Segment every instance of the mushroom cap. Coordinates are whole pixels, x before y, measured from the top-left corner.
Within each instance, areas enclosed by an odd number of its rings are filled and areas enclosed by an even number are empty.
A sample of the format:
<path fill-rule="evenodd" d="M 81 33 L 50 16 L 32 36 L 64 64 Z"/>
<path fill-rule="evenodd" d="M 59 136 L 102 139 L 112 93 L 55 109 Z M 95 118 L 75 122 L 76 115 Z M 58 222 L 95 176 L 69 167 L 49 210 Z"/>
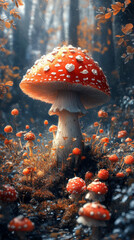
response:
<path fill-rule="evenodd" d="M 98 117 L 103 118 L 107 118 L 108 117 L 108 113 L 102 110 L 101 109 L 98 113 Z"/>
<path fill-rule="evenodd" d="M 102 70 L 94 60 L 85 53 L 85 51 L 80 48 L 76 48 L 70 45 L 68 46 L 58 47 L 54 49 L 51 53 L 41 57 L 41 59 L 37 60 L 32 68 L 28 70 L 26 74 L 23 78 L 20 84 L 20 87 L 23 92 L 34 99 L 40 100 L 49 103 L 53 104 L 57 96 L 58 92 L 62 90 L 79 92 L 78 93 L 83 104 L 86 109 L 102 104 L 108 101 L 110 96 L 110 90 L 105 76 Z"/>
<path fill-rule="evenodd" d="M 74 148 L 72 151 L 73 154 L 76 155 L 81 155 L 81 149 L 79 148 Z"/>
<path fill-rule="evenodd" d="M 94 181 L 87 186 L 87 190 L 91 191 L 97 194 L 101 194 L 100 195 L 102 194 L 103 195 L 107 193 L 108 191 L 108 189 L 105 183 L 103 183 L 98 180 Z"/>
<path fill-rule="evenodd" d="M 57 126 L 55 125 L 51 125 L 49 128 L 49 132 L 53 132 L 57 131 Z"/>
<path fill-rule="evenodd" d="M 19 110 L 15 108 L 16 109 L 14 109 L 10 112 L 12 113 L 10 114 L 15 116 L 19 114 Z"/>
<path fill-rule="evenodd" d="M 118 162 L 118 160 L 119 160 L 117 155 L 115 154 L 113 154 L 109 156 L 109 160 L 112 162 Z"/>
<path fill-rule="evenodd" d="M 127 133 L 127 131 L 125 130 L 121 130 L 123 131 L 119 131 L 118 134 L 118 138 L 122 138 L 126 137 Z"/>
<path fill-rule="evenodd" d="M 8 125 L 4 128 L 4 132 L 9 133 L 13 132 L 13 130 L 12 126 Z"/>
<path fill-rule="evenodd" d="M 110 218 L 110 214 L 108 210 L 107 210 L 105 206 L 95 202 L 91 203 L 87 203 L 82 207 L 79 209 L 79 215 L 82 216 L 90 218 L 97 220 L 103 220 L 101 221 L 109 220 Z"/>
<path fill-rule="evenodd" d="M 124 172 L 118 172 L 116 175 L 117 178 L 124 178 L 125 176 Z"/>
<path fill-rule="evenodd" d="M 22 232 L 32 231 L 34 228 L 34 224 L 31 220 L 27 218 L 22 215 L 21 215 L 17 217 L 16 217 L 10 221 L 10 224 L 9 222 L 8 227 L 9 231 L 21 231 L 19 232 L 24 231 Z"/>
<path fill-rule="evenodd" d="M 18 196 L 18 194 L 14 187 L 13 187 L 9 185 L 4 185 L 2 186 L 3 190 L 0 190 L 0 200 L 2 200 L 4 202 L 13 202 L 17 200 Z"/>
<path fill-rule="evenodd" d="M 109 177 L 109 171 L 105 169 L 100 169 L 98 173 L 98 178 L 102 180 L 107 180 Z"/>
<path fill-rule="evenodd" d="M 35 140 L 36 137 L 35 137 L 34 133 L 30 131 L 31 132 L 26 133 L 24 136 L 24 140 L 28 141 L 33 140 L 31 141 Z"/>
<path fill-rule="evenodd" d="M 130 164 L 130 165 L 134 163 L 134 157 L 131 155 L 127 155 L 124 159 L 124 163 L 126 164 Z"/>
<path fill-rule="evenodd" d="M 67 191 L 71 194 L 80 194 L 86 190 L 86 186 L 85 182 L 82 178 L 76 177 L 73 178 L 68 180 L 67 186 L 66 187 Z"/>

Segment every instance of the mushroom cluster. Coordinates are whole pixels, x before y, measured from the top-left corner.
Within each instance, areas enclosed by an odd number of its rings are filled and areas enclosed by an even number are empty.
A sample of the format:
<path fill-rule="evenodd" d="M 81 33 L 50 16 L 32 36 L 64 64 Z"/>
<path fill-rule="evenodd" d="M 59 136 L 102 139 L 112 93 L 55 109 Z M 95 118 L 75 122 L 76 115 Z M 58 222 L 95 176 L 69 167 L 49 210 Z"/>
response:
<path fill-rule="evenodd" d="M 102 104 L 108 101 L 110 96 L 110 90 L 105 76 L 102 70 L 98 65 L 92 58 L 88 56 L 85 50 L 81 50 L 81 48 L 76 48 L 71 45 L 68 46 L 58 47 L 54 49 L 51 53 L 41 57 L 41 59 L 37 60 L 32 68 L 28 70 L 26 74 L 21 81 L 20 86 L 23 92 L 34 99 L 40 100 L 52 104 L 52 106 L 49 111 L 50 116 L 51 115 L 55 114 L 59 116 L 58 128 L 57 131 L 56 136 L 53 141 L 53 145 L 56 149 L 55 153 L 55 157 L 59 163 L 60 162 L 65 161 L 70 153 L 71 153 L 73 148 L 76 147 L 83 149 L 83 145 L 82 136 L 78 119 L 78 117 L 86 113 L 86 109 Z M 75 147 L 72 138 L 76 138 Z M 64 145 L 63 150 L 58 147 L 62 145 Z"/>

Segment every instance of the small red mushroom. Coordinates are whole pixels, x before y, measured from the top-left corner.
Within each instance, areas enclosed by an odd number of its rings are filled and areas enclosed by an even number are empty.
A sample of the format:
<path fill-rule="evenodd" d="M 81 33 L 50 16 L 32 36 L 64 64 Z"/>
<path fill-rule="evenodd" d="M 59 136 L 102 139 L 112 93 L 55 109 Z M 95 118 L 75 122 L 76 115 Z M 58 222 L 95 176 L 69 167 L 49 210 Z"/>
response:
<path fill-rule="evenodd" d="M 103 110 L 99 110 L 98 115 L 98 117 L 103 118 L 107 118 L 108 117 L 108 113 L 107 113 Z"/>
<path fill-rule="evenodd" d="M 94 127 L 98 127 L 99 125 L 99 123 L 98 122 L 94 122 Z"/>
<path fill-rule="evenodd" d="M 100 169 L 98 173 L 98 178 L 102 180 L 107 180 L 109 178 L 109 174 L 108 170 L 104 169 Z"/>
<path fill-rule="evenodd" d="M 56 134 L 55 133 L 57 130 L 57 126 L 55 125 L 51 125 L 49 128 L 49 132 L 52 132 L 53 134 L 53 138 L 55 138 Z"/>
<path fill-rule="evenodd" d="M 89 193 L 87 193 L 85 198 L 93 201 L 100 201 L 100 202 L 105 200 L 105 195 L 108 191 L 108 189 L 105 183 L 100 182 L 98 179 L 95 179 L 94 181 L 87 186 L 87 191 L 88 189 Z"/>
<path fill-rule="evenodd" d="M 93 173 L 88 171 L 85 173 L 85 180 L 89 180 L 93 177 Z"/>
<path fill-rule="evenodd" d="M 41 57 L 34 65 L 26 74 L 21 81 L 20 86 L 23 92 L 34 99 L 40 100 L 52 104 L 49 113 L 51 115 L 56 114 L 59 118 L 58 127 L 55 139 L 53 141 L 53 147 L 56 147 L 56 151 L 55 156 L 58 162 L 65 161 L 74 146 L 72 146 L 72 139 L 76 137 L 75 146 L 83 150 L 83 141 L 80 127 L 78 117 L 86 113 L 86 109 L 102 104 L 108 101 L 110 97 L 110 90 L 105 76 L 102 70 L 94 60 L 90 57 L 80 48 L 76 48 L 70 45 L 68 46 L 58 47 L 54 49 L 51 53 Z M 63 138 L 67 138 L 64 145 L 64 149 L 61 150 L 60 148 L 63 144 Z"/>
<path fill-rule="evenodd" d="M 111 121 L 114 122 L 118 121 L 117 120 L 117 118 L 115 117 L 111 117 Z"/>
<path fill-rule="evenodd" d="M 28 125 L 26 125 L 25 128 L 28 129 L 31 127 Z"/>
<path fill-rule="evenodd" d="M 102 137 L 100 141 L 102 142 L 100 143 L 109 143 L 109 138 L 108 137 L 104 137 L 103 138 Z"/>
<path fill-rule="evenodd" d="M 125 142 L 129 143 L 130 141 L 131 143 L 132 139 L 128 137 L 128 138 L 125 139 Z"/>
<path fill-rule="evenodd" d="M 77 220 L 78 223 L 82 223 L 83 225 L 92 226 L 105 226 L 105 221 L 108 221 L 110 218 L 110 214 L 108 210 L 107 210 L 105 206 L 95 202 L 91 203 L 87 203 L 82 207 L 79 209 L 79 213 L 80 217 Z"/>
<path fill-rule="evenodd" d="M 29 147 L 29 156 L 33 156 L 33 152 L 32 148 L 34 145 L 33 141 L 34 141 L 36 137 L 35 136 L 33 132 L 31 131 L 27 133 L 24 135 L 24 140 L 27 141 L 26 146 L 27 147 Z"/>
<path fill-rule="evenodd" d="M 44 120 L 44 125 L 48 125 L 48 120 Z"/>
<path fill-rule="evenodd" d="M 127 133 L 127 131 L 125 130 L 121 130 L 123 131 L 119 131 L 118 134 L 118 138 L 122 138 L 126 137 Z"/>
<path fill-rule="evenodd" d="M 4 132 L 9 133 L 13 132 L 13 128 L 9 125 L 8 125 L 4 128 Z"/>
<path fill-rule="evenodd" d="M 130 174 L 131 172 L 132 174 L 132 169 L 130 168 L 126 168 L 126 173 Z"/>
<path fill-rule="evenodd" d="M 117 178 L 124 178 L 125 176 L 126 175 L 122 172 L 118 172 L 116 175 Z"/>
<path fill-rule="evenodd" d="M 109 156 L 108 159 L 112 162 L 118 162 L 118 156 L 115 154 L 113 154 Z"/>
<path fill-rule="evenodd" d="M 72 151 L 73 156 L 74 154 L 75 160 L 75 166 L 79 165 L 78 164 L 78 161 L 81 155 L 81 153 L 82 153 L 80 148 L 74 148 Z"/>
<path fill-rule="evenodd" d="M 20 131 L 16 133 L 16 138 L 17 136 L 19 140 L 19 144 L 22 149 L 22 146 L 21 139 L 22 135 L 26 132 L 24 131 Z"/>
<path fill-rule="evenodd" d="M 16 217 L 10 221 L 8 225 L 8 230 L 10 231 L 12 231 L 16 232 L 20 240 L 25 240 L 25 233 L 28 232 L 33 231 L 35 227 L 33 222 L 28 218 L 27 218 L 22 215 L 20 215 Z"/>
<path fill-rule="evenodd" d="M 78 177 L 73 177 L 75 178 L 69 179 L 67 184 L 66 189 L 69 194 L 71 194 L 70 197 L 72 199 L 79 198 L 82 193 L 86 190 L 86 186 L 85 182 L 82 178 Z"/>
<path fill-rule="evenodd" d="M 3 185 L 2 188 L 4 189 L 0 190 L 0 200 L 3 202 L 13 202 L 17 200 L 18 196 L 18 194 L 14 187 L 9 185 Z"/>
<path fill-rule="evenodd" d="M 11 115 L 16 116 L 19 114 L 19 110 L 15 108 L 11 111 Z"/>
<path fill-rule="evenodd" d="M 134 162 L 134 157 L 131 155 L 127 155 L 124 159 L 124 163 L 130 165 L 132 165 Z"/>

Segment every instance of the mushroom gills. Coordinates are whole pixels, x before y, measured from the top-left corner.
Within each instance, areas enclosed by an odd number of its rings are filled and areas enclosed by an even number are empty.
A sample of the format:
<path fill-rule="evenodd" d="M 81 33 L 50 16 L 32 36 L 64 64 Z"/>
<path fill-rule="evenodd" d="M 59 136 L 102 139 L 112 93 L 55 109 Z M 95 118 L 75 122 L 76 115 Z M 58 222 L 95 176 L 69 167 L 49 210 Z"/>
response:
<path fill-rule="evenodd" d="M 67 91 L 61 90 L 63 91 L 58 91 L 56 100 L 55 101 L 51 107 L 49 111 L 49 115 L 57 114 L 58 116 L 58 112 L 60 112 L 64 110 L 66 110 L 72 113 L 77 113 L 81 115 L 86 114 L 86 111 L 80 99 L 80 93 L 78 92 L 66 90 Z"/>

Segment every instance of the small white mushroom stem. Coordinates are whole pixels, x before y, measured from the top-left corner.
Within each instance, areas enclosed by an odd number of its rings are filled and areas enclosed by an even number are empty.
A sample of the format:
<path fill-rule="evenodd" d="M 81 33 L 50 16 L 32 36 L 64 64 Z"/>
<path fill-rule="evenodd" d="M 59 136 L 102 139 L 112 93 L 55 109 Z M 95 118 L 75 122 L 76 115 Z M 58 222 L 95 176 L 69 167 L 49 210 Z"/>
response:
<path fill-rule="evenodd" d="M 105 195 L 101 194 L 97 194 L 93 192 L 88 192 L 85 197 L 85 199 L 93 201 L 97 201 L 102 202 L 105 200 Z"/>
<path fill-rule="evenodd" d="M 29 156 L 33 156 L 33 148 L 34 144 L 32 140 L 28 140 L 26 144 L 26 147 L 29 148 Z"/>
<path fill-rule="evenodd" d="M 55 157 L 58 163 L 63 162 L 65 162 L 74 147 L 77 147 L 83 150 L 83 142 L 82 135 L 78 118 L 80 114 L 84 114 L 86 111 L 80 99 L 80 94 L 76 92 L 70 91 L 59 91 L 56 99 L 49 112 L 50 115 L 55 114 L 59 116 L 58 127 L 56 135 L 53 141 L 53 148 L 56 148 L 55 155 Z M 61 149 L 60 146 L 65 146 Z M 75 139 L 75 141 L 72 140 Z"/>

